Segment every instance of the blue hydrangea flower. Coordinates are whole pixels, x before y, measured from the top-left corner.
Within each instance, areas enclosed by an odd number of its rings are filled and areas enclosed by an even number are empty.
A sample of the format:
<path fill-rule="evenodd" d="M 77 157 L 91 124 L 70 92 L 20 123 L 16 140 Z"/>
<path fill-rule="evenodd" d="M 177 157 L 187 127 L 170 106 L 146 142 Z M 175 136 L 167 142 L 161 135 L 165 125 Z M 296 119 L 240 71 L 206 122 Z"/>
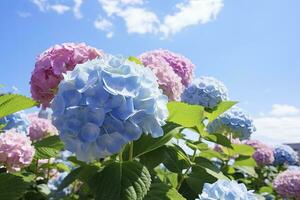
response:
<path fill-rule="evenodd" d="M 298 157 L 297 152 L 293 150 L 290 146 L 286 145 L 276 145 L 274 149 L 274 159 L 275 157 L 274 164 L 277 165 L 283 165 L 281 164 L 293 165 L 297 163 L 298 161 Z"/>
<path fill-rule="evenodd" d="M 238 137 L 242 140 L 247 139 L 249 139 L 251 134 L 256 131 L 256 129 L 254 125 L 253 120 L 240 109 L 236 107 L 234 107 L 226 112 L 220 116 L 218 118 L 208 125 L 207 130 L 210 133 L 230 133 L 234 135 L 232 136 Z"/>
<path fill-rule="evenodd" d="M 72 191 L 70 186 L 65 188 L 61 191 L 57 191 L 58 188 L 64 179 L 68 174 L 67 172 L 62 172 L 57 174 L 48 181 L 48 184 L 47 184 L 52 193 L 52 198 L 50 198 L 51 200 L 58 199 L 63 199 L 61 198 L 65 197 L 72 193 L 70 192 Z"/>
<path fill-rule="evenodd" d="M 212 77 L 199 77 L 201 78 L 194 79 L 192 83 L 185 89 L 180 99 L 184 102 L 195 105 L 200 105 L 212 109 L 220 103 L 221 101 L 228 100 L 228 91 L 224 84 L 216 79 Z"/>
<path fill-rule="evenodd" d="M 111 155 L 120 151 L 123 145 L 131 141 L 139 139 L 142 133 L 149 134 L 153 137 L 158 137 L 163 135 L 163 131 L 161 127 L 168 116 L 167 105 L 168 99 L 161 91 L 154 75 L 151 70 L 121 57 L 116 57 L 107 55 L 102 58 L 98 58 L 76 66 L 74 70 L 66 73 L 64 79 L 59 85 L 58 92 L 52 103 L 53 116 L 53 121 L 55 125 L 60 132 L 60 136 L 65 145 L 66 149 L 76 154 L 77 159 L 83 161 L 90 161 L 94 159 L 101 158 Z"/>
<path fill-rule="evenodd" d="M 200 200 L 257 200 L 257 199 L 251 190 L 249 192 L 244 184 L 240 184 L 235 181 L 223 180 L 218 180 L 218 181 L 212 184 L 205 183 L 203 190 L 201 195 L 199 196 Z"/>
<path fill-rule="evenodd" d="M 28 132 L 29 122 L 24 112 L 22 111 L 18 112 L 4 117 L 2 118 L 0 118 L 0 124 L 5 124 L 5 128 L 4 126 L 3 130 L 8 130 L 13 128 L 17 130 L 19 132 L 27 134 Z"/>

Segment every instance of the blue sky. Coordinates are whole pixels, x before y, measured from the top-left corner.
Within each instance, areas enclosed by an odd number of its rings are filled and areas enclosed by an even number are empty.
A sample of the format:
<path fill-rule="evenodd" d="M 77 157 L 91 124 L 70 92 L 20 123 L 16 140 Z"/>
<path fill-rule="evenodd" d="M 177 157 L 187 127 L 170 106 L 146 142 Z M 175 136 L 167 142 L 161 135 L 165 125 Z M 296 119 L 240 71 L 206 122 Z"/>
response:
<path fill-rule="evenodd" d="M 240 101 L 240 105 L 258 121 L 260 131 L 266 131 L 279 136 L 283 131 L 293 132 L 290 140 L 296 139 L 300 141 L 300 125 L 300 114 L 299 110 L 300 106 L 300 61 L 299 57 L 300 47 L 300 28 L 299 24 L 300 16 L 300 0 L 238 0 L 193 0 L 189 2 L 185 0 L 109 0 L 119 2 L 116 7 L 122 11 L 114 11 L 103 8 L 107 0 L 67 0 L 61 1 L 47 0 L 2 0 L 0 4 L 0 15 L 1 29 L 0 33 L 1 49 L 0 82 L 8 88 L 14 86 L 18 88 L 22 94 L 29 95 L 29 84 L 30 76 L 37 55 L 52 45 L 64 42 L 84 42 L 110 53 L 128 55 L 137 55 L 145 51 L 158 48 L 165 48 L 182 54 L 191 59 L 197 67 L 196 72 L 197 76 L 207 75 L 216 77 L 225 83 L 229 90 L 231 99 Z M 200 20 L 195 21 L 186 15 L 177 20 L 176 15 L 186 8 L 191 10 L 191 15 Z M 193 1 L 211 2 L 211 6 L 199 11 L 201 7 L 193 8 Z M 138 8 L 142 15 L 133 16 L 123 11 L 129 8 Z M 141 26 L 136 27 L 137 20 L 143 17 L 147 20 L 141 22 Z M 173 21 L 165 23 L 166 16 L 173 16 Z M 287 120 L 279 128 L 278 121 Z M 175 8 L 180 3 L 181 8 Z"/>

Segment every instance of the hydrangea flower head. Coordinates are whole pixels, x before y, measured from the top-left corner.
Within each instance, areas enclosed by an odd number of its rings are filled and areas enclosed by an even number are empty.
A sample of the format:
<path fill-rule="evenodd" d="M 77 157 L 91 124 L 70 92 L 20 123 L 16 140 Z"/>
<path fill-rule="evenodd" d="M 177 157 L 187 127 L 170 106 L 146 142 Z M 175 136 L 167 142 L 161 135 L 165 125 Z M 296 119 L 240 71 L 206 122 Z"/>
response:
<path fill-rule="evenodd" d="M 103 55 L 103 53 L 96 49 L 92 47 L 88 46 L 83 43 L 64 43 L 60 45 L 56 45 L 48 49 L 40 55 L 37 58 L 34 71 L 33 70 L 30 83 L 31 85 L 31 90 L 32 98 L 41 103 L 44 108 L 49 106 L 49 102 L 53 99 L 56 90 L 59 83 L 63 78 L 63 73 L 73 70 L 76 64 L 84 63 L 86 61 Z"/>
<path fill-rule="evenodd" d="M 157 78 L 158 79 L 158 83 L 161 89 L 163 90 L 164 94 L 168 96 L 169 100 L 180 100 L 181 95 L 184 89 L 184 87 L 182 83 L 181 82 L 181 77 L 180 77 L 174 72 L 172 67 L 169 64 L 163 57 L 159 57 L 154 55 L 151 53 L 145 53 L 140 56 L 140 58 L 142 63 L 147 67 L 151 69 Z"/>
<path fill-rule="evenodd" d="M 290 146 L 286 145 L 276 145 L 274 149 L 274 159 L 275 157 L 274 164 L 277 165 L 281 165 L 283 164 L 292 165 L 296 164 L 299 160 L 297 159 L 299 159 L 296 151 L 293 150 Z"/>
<path fill-rule="evenodd" d="M 22 111 L 18 112 L 4 117 L 2 118 L 0 118 L 0 124 L 4 124 L 5 126 L 3 129 L 3 130 L 16 129 L 17 131 L 27 133 L 28 131 L 29 122 L 24 112 Z"/>
<path fill-rule="evenodd" d="M 95 59 L 80 65 L 77 65 L 73 71 L 67 72 L 64 79 L 59 86 L 58 92 L 52 104 L 53 114 L 53 122 L 60 132 L 60 136 L 65 145 L 66 149 L 76 154 L 77 159 L 84 161 L 90 161 L 97 158 L 103 158 L 113 154 L 119 152 L 123 145 L 140 137 L 142 133 L 149 134 L 153 137 L 158 137 L 163 135 L 163 131 L 161 127 L 168 116 L 167 106 L 168 99 L 161 91 L 154 75 L 151 70 L 121 57 L 115 57 L 108 54 L 102 58 Z"/>
<path fill-rule="evenodd" d="M 188 86 L 191 81 L 192 81 L 193 77 L 193 73 L 195 66 L 190 60 L 183 56 L 179 54 L 166 50 L 162 49 L 157 49 L 159 50 L 155 50 L 147 52 L 141 55 L 140 58 L 147 57 L 155 57 L 161 60 L 162 59 L 166 61 L 173 69 L 173 70 L 181 79 L 181 81 L 184 86 Z M 147 67 L 147 63 L 143 63 L 146 65 Z"/>
<path fill-rule="evenodd" d="M 31 144 L 31 140 L 25 134 L 21 134 L 14 129 L 12 129 L 0 134 L 0 163 L 4 165 L 6 167 L 8 171 L 20 171 L 20 169 L 27 166 L 31 164 L 35 151 L 34 147 Z"/>
<path fill-rule="evenodd" d="M 265 144 L 257 140 L 248 140 L 244 143 L 251 146 L 255 149 L 255 153 L 253 154 L 253 158 L 257 163 L 257 164 L 262 166 L 272 164 L 274 161 L 273 149 Z"/>
<path fill-rule="evenodd" d="M 218 199 L 227 200 L 255 200 L 257 199 L 254 194 L 250 191 L 249 192 L 244 184 L 240 184 L 235 181 L 223 180 L 222 181 L 221 179 L 212 184 L 206 183 L 205 184 L 201 195 L 199 196 L 200 200 L 214 200 Z"/>
<path fill-rule="evenodd" d="M 208 125 L 207 130 L 210 133 L 232 133 L 234 137 L 238 137 L 242 140 L 247 139 L 249 139 L 250 136 L 256 129 L 254 125 L 253 120 L 240 109 L 236 107 L 234 107 L 229 110 L 220 116 L 218 118 Z"/>
<path fill-rule="evenodd" d="M 52 124 L 51 120 L 38 117 L 38 115 L 36 114 L 31 114 L 27 116 L 30 122 L 29 131 L 29 136 L 32 141 L 35 141 L 40 140 L 48 136 L 53 135 L 57 135 L 58 133 L 56 132 L 58 132 L 54 125 Z"/>
<path fill-rule="evenodd" d="M 184 102 L 195 105 L 200 105 L 212 109 L 218 105 L 221 101 L 228 100 L 228 91 L 224 84 L 212 77 L 202 77 L 198 78 L 193 80 L 193 81 L 184 91 L 181 98 L 183 102 Z"/>
<path fill-rule="evenodd" d="M 273 186 L 277 193 L 281 195 L 282 197 L 287 198 L 294 198 L 297 200 L 299 200 L 300 198 L 300 171 L 296 170 L 287 170 L 283 172 L 282 172 L 275 178 L 273 182 Z"/>

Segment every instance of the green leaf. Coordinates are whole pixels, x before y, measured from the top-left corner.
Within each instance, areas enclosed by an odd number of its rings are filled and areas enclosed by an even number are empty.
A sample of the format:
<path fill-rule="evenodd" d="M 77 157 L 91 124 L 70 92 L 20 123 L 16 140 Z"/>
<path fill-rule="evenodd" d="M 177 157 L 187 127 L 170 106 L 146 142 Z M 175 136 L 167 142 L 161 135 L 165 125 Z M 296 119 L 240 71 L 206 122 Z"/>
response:
<path fill-rule="evenodd" d="M 36 151 L 35 158 L 38 159 L 47 159 L 55 157 L 57 157 L 63 149 L 64 147 L 63 143 L 61 141 L 58 136 L 51 136 L 37 142 L 34 144 Z"/>
<path fill-rule="evenodd" d="M 77 168 L 70 172 L 64 179 L 58 188 L 58 190 L 62 190 L 67 187 L 71 184 L 76 180 L 79 180 L 84 182 L 88 182 L 90 178 L 94 176 L 97 172 L 99 169 L 98 167 L 90 165 L 86 165 Z"/>
<path fill-rule="evenodd" d="M 255 153 L 255 149 L 252 147 L 248 145 L 244 144 L 232 144 L 234 152 L 235 153 L 241 155 L 247 156 L 251 156 Z"/>
<path fill-rule="evenodd" d="M 89 183 L 92 192 L 95 196 L 95 200 L 115 200 L 119 199 L 126 200 L 140 200 L 144 198 L 150 188 L 151 182 L 151 177 L 149 172 L 146 167 L 135 161 L 126 161 L 122 163 L 112 163 L 106 166 L 103 170 L 92 177 Z"/>
<path fill-rule="evenodd" d="M 265 193 L 272 194 L 273 192 L 273 188 L 270 186 L 264 186 L 260 188 L 259 191 L 260 194 Z"/>
<path fill-rule="evenodd" d="M 202 151 L 207 150 L 209 149 L 208 144 L 198 141 L 186 140 L 186 145 L 193 150 L 198 150 Z"/>
<path fill-rule="evenodd" d="M 164 166 L 170 171 L 176 173 L 181 173 L 183 169 L 187 169 L 191 164 L 191 162 L 188 157 L 182 149 L 178 146 L 174 144 L 174 146 L 167 146 L 161 151 L 161 155 L 166 159 L 163 162 Z"/>
<path fill-rule="evenodd" d="M 6 94 L 1 96 L 0 97 L 0 118 L 14 113 L 18 111 L 30 108 L 34 106 L 38 105 L 38 103 L 31 99 L 27 97 L 21 95 L 15 94 Z"/>
<path fill-rule="evenodd" d="M 138 60 L 138 58 L 133 56 L 129 56 L 128 59 L 130 61 L 140 65 L 144 65 L 143 64 L 139 58 Z"/>
<path fill-rule="evenodd" d="M 200 153 L 200 156 L 208 159 L 215 158 L 217 158 L 221 160 L 227 159 L 222 154 L 216 151 L 209 149 L 207 150 L 205 150 Z"/>
<path fill-rule="evenodd" d="M 10 174 L 5 173 L 1 173 L 0 176 L 0 199 L 3 200 L 16 200 L 22 197 L 24 193 L 25 193 L 29 186 L 29 183 L 25 182 L 21 177 Z"/>
<path fill-rule="evenodd" d="M 188 128 L 199 126 L 200 126 L 204 118 L 204 107 L 196 105 L 190 105 L 185 103 L 179 102 L 169 102 L 168 104 L 169 116 L 168 121 L 173 122 L 182 126 Z"/>
<path fill-rule="evenodd" d="M 138 140 L 133 142 L 133 157 L 135 158 L 159 148 L 169 142 L 179 131 L 179 125 L 172 123 L 167 123 L 163 128 L 165 133 L 162 137 L 156 138 L 151 137 L 153 136 L 147 135 L 142 135 L 142 137 Z M 124 151 L 123 155 L 127 157 L 129 149 L 128 146 L 127 146 Z"/>
<path fill-rule="evenodd" d="M 210 134 L 205 136 L 204 139 L 208 141 L 216 143 L 229 148 L 233 148 L 230 140 L 225 136 L 221 134 L 215 133 L 214 134 Z"/>
<path fill-rule="evenodd" d="M 257 166 L 256 161 L 251 157 L 253 156 L 239 156 L 239 157 L 235 159 L 234 166 L 248 166 L 253 167 Z"/>
<path fill-rule="evenodd" d="M 207 117 L 210 123 L 212 122 L 219 116 L 228 110 L 233 106 L 238 103 L 234 101 L 222 101 L 224 102 L 220 102 L 215 109 L 214 109 L 210 112 L 205 112 L 205 117 Z"/>
<path fill-rule="evenodd" d="M 202 168 L 206 168 L 216 172 L 219 173 L 220 171 L 220 170 L 213 162 L 206 158 L 202 157 L 196 157 L 195 160 L 196 165 L 202 167 Z"/>
<path fill-rule="evenodd" d="M 185 199 L 182 195 L 177 192 L 177 190 L 166 184 L 162 183 L 154 183 L 153 185 L 152 183 L 150 190 L 146 196 L 143 200 L 185 200 Z"/>

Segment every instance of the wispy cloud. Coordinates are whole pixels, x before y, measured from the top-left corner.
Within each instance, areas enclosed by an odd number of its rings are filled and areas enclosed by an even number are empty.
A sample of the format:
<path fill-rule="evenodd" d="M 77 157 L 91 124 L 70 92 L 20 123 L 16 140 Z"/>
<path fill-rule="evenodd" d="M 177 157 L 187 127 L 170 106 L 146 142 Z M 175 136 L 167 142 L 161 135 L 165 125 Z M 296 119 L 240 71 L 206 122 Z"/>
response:
<path fill-rule="evenodd" d="M 83 17 L 83 14 L 82 16 L 81 11 L 80 9 L 82 5 L 83 1 L 84 0 L 74 0 L 74 4 L 73 11 L 75 17 L 79 19 Z"/>
<path fill-rule="evenodd" d="M 257 128 L 257 132 L 253 134 L 253 138 L 259 139 L 267 143 L 275 144 L 284 143 L 291 143 L 300 142 L 300 116 L 299 109 L 293 106 L 285 104 L 274 104 L 270 112 L 262 115 L 262 117 L 255 118 L 254 121 Z"/>
<path fill-rule="evenodd" d="M 23 11 L 19 11 L 18 10 L 17 15 L 22 18 L 27 18 L 31 16 L 31 14 L 32 13 Z"/>
<path fill-rule="evenodd" d="M 48 0 L 31 0 L 32 3 L 37 6 L 38 10 L 42 12 L 53 11 L 57 13 L 58 14 L 63 14 L 67 12 L 72 10 L 74 14 L 75 17 L 79 19 L 82 18 L 82 15 L 80 11 L 81 6 L 83 2 L 83 0 L 73 0 L 73 4 L 65 4 L 68 2 L 58 3 L 54 3 Z"/>
<path fill-rule="evenodd" d="M 106 37 L 109 38 L 113 37 L 113 30 L 112 32 L 113 25 L 109 20 L 101 18 L 99 18 L 95 20 L 94 23 L 95 28 L 103 31 L 107 32 Z"/>
<path fill-rule="evenodd" d="M 63 14 L 71 9 L 69 8 L 71 7 L 61 4 L 53 4 L 55 5 L 51 5 L 48 7 L 54 11 L 59 14 Z"/>

